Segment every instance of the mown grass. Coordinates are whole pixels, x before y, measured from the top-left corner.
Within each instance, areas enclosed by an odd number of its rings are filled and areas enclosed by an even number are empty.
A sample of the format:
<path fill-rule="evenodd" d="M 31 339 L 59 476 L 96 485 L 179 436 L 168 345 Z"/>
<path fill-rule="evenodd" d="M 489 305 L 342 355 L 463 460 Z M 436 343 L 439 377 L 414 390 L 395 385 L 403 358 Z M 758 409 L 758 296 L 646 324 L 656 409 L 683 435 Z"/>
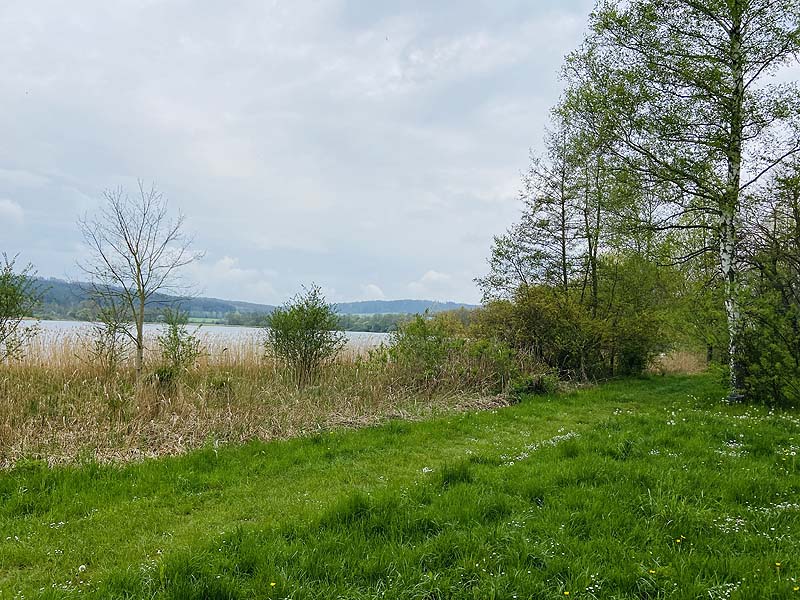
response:
<path fill-rule="evenodd" d="M 94 463 L 54 468 L 30 461 L 0 475 L 0 597 L 187 598 L 800 598 L 800 416 L 721 403 L 722 390 L 706 376 L 657 378 L 619 382 L 558 397 L 529 398 L 511 408 L 443 417 L 415 423 L 398 421 L 358 431 L 333 431 L 295 440 L 203 449 L 185 455 L 117 467 Z"/>

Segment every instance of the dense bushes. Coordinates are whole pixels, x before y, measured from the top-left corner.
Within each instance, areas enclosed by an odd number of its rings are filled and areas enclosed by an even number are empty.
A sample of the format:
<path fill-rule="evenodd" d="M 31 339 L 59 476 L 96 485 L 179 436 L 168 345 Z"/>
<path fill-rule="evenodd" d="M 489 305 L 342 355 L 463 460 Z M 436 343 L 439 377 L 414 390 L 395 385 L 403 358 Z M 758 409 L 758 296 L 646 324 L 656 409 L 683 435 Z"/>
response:
<path fill-rule="evenodd" d="M 501 341 L 477 338 L 457 315 L 441 313 L 434 316 L 418 315 L 398 327 L 397 331 L 393 333 L 390 345 L 373 352 L 370 360 L 386 362 L 390 376 L 396 385 L 408 386 L 428 392 L 446 389 L 456 391 L 474 390 L 489 393 L 499 393 L 505 391 L 510 381 L 529 366 L 507 345 Z"/>
<path fill-rule="evenodd" d="M 491 301 L 478 315 L 476 330 L 483 337 L 500 341 L 516 351 L 554 369 L 562 378 L 588 380 L 620 375 L 639 375 L 649 364 L 654 356 L 668 347 L 664 309 L 671 293 L 668 284 L 655 268 L 634 257 L 607 257 L 602 264 L 603 278 L 599 287 L 597 306 L 593 306 L 578 290 L 565 294 L 561 289 L 548 286 L 521 286 L 512 299 Z"/>
<path fill-rule="evenodd" d="M 384 355 L 405 378 L 424 388 L 434 388 L 460 380 L 465 387 L 510 391 L 514 395 L 552 392 L 558 379 L 589 381 L 611 377 L 641 374 L 650 364 L 655 356 L 669 348 L 669 313 L 676 294 L 669 272 L 634 254 L 620 254 L 604 256 L 599 262 L 599 277 L 596 294 L 576 285 L 565 292 L 562 288 L 548 285 L 520 286 L 511 298 L 490 301 L 470 315 L 441 314 L 434 316 L 419 316 L 399 327 Z"/>
<path fill-rule="evenodd" d="M 739 339 L 738 349 L 742 360 L 738 361 L 742 370 L 740 377 L 745 393 L 751 398 L 757 398 L 769 404 L 785 406 L 794 406 L 800 404 L 800 307 L 794 305 L 784 306 L 776 294 L 765 294 L 748 307 L 748 325 Z"/>

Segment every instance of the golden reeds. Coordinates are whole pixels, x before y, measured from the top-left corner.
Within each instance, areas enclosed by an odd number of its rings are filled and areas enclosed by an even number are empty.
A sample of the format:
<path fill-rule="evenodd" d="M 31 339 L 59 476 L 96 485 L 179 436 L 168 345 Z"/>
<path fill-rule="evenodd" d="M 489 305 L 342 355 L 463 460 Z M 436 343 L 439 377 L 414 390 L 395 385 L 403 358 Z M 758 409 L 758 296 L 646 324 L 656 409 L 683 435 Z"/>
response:
<path fill-rule="evenodd" d="M 705 357 L 702 353 L 689 350 L 674 350 L 655 359 L 649 370 L 652 373 L 665 375 L 688 374 L 696 374 L 704 372 L 709 368 Z"/>
<path fill-rule="evenodd" d="M 366 348 L 350 346 L 335 362 L 327 366 L 317 384 L 299 391 L 279 364 L 268 358 L 258 337 L 233 340 L 201 335 L 203 354 L 194 366 L 168 382 L 149 375 L 137 383 L 130 360 L 111 373 L 92 360 L 90 336 L 74 332 L 43 332 L 30 343 L 22 360 L 0 366 L 0 466 L 9 467 L 24 457 L 45 460 L 52 464 L 74 461 L 86 456 L 99 461 L 116 461 L 180 453 L 202 445 L 288 437 L 337 426 L 365 425 L 396 416 L 411 417 L 497 401 L 494 397 L 483 401 L 481 392 L 458 393 L 451 387 L 421 393 L 409 388 L 386 362 L 365 359 Z M 154 339 L 148 341 L 147 363 L 155 368 L 161 362 Z"/>

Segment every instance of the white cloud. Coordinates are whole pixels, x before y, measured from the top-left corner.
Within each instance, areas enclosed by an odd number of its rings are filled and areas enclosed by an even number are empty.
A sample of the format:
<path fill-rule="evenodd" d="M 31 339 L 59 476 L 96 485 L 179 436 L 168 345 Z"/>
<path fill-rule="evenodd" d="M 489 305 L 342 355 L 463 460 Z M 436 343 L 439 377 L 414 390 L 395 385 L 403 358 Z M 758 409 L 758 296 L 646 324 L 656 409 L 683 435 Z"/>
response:
<path fill-rule="evenodd" d="M 409 291 L 416 297 L 421 299 L 440 300 L 453 300 L 449 295 L 453 290 L 453 279 L 452 275 L 434 270 L 428 270 L 423 274 L 421 278 L 408 284 Z"/>
<path fill-rule="evenodd" d="M 50 179 L 42 175 L 22 170 L 6 169 L 0 168 L 0 181 L 9 184 L 22 187 L 29 187 L 38 188 L 43 187 L 49 183 Z"/>
<path fill-rule="evenodd" d="M 201 260 L 192 263 L 186 267 L 185 272 L 191 280 L 199 282 L 202 287 L 200 293 L 214 297 L 268 304 L 274 304 L 285 300 L 276 290 L 272 281 L 276 274 L 272 271 L 252 268 L 244 268 L 239 265 L 239 259 L 228 256 L 224 256 L 212 263 Z"/>
<path fill-rule="evenodd" d="M 23 222 L 25 214 L 23 208 L 18 203 L 8 199 L 0 199 L 0 223 L 8 223 L 20 225 Z"/>
<path fill-rule="evenodd" d="M 386 296 L 382 289 L 377 285 L 373 283 L 365 284 L 360 286 L 361 296 L 362 300 L 382 300 L 386 299 Z"/>

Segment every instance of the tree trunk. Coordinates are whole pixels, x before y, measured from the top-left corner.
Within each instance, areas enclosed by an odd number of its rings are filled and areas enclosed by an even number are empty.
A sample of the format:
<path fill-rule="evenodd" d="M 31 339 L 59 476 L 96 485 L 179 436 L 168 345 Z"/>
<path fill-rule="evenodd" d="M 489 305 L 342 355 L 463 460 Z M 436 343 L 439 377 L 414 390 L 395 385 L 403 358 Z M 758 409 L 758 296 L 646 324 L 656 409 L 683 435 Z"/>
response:
<path fill-rule="evenodd" d="M 140 312 L 136 319 L 136 358 L 135 362 L 136 378 L 137 382 L 140 380 L 143 370 L 144 340 L 143 328 L 144 316 L 144 307 L 142 303 L 140 303 Z"/>
<path fill-rule="evenodd" d="M 567 251 L 567 231 L 568 225 L 567 221 L 568 217 L 567 209 L 566 184 L 566 167 L 562 164 L 560 176 L 560 236 L 560 253 L 561 283 L 563 288 L 564 296 L 567 297 L 569 290 L 569 275 Z"/>
<path fill-rule="evenodd" d="M 725 284 L 725 305 L 729 337 L 729 366 L 730 370 L 729 389 L 731 399 L 741 399 L 741 383 L 739 379 L 739 365 L 737 339 L 741 331 L 741 313 L 737 296 L 736 221 L 739 205 L 742 152 L 744 89 L 744 71 L 741 28 L 742 14 L 741 0 L 733 1 L 732 16 L 733 25 L 730 30 L 731 69 L 733 80 L 733 95 L 731 99 L 729 130 L 730 139 L 727 154 L 727 179 L 720 219 L 720 263 Z"/>

